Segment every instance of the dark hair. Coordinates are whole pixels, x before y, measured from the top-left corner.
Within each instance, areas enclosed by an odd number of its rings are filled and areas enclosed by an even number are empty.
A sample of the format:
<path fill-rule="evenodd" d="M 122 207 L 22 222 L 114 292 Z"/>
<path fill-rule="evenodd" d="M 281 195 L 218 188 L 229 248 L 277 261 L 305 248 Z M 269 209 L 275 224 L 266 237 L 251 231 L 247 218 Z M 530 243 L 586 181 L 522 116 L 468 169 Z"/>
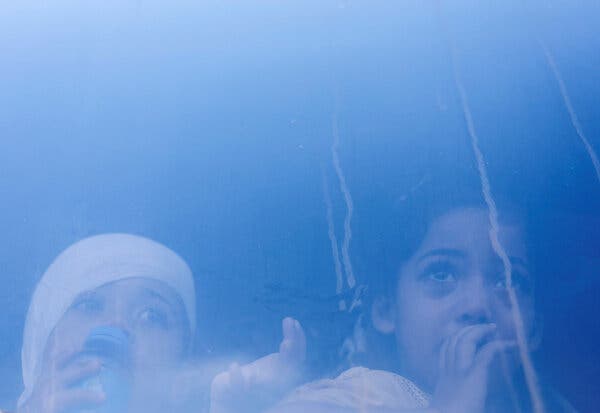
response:
<path fill-rule="evenodd" d="M 365 221 L 359 223 L 361 241 L 360 274 L 365 275 L 364 280 L 367 292 L 364 296 L 362 322 L 367 344 L 367 354 L 357 358 L 361 364 L 366 364 L 378 368 L 395 360 L 395 343 L 377 334 L 371 324 L 370 315 L 372 304 L 378 296 L 394 294 L 400 268 L 415 252 L 423 240 L 432 222 L 452 210 L 467 208 L 489 209 L 483 198 L 479 181 L 465 179 L 461 177 L 436 177 L 426 176 L 408 193 L 399 195 L 393 190 L 373 198 L 379 201 L 376 205 L 370 204 L 371 213 L 364 216 Z M 507 200 L 500 194 L 495 200 L 499 213 L 499 220 L 504 223 L 516 223 L 523 231 L 524 236 L 529 236 L 524 209 Z"/>
<path fill-rule="evenodd" d="M 402 264 L 412 256 L 422 241 L 431 223 L 437 218 L 454 209 L 468 207 L 487 208 L 476 182 L 458 182 L 438 177 L 424 176 L 410 192 L 390 190 L 375 197 L 379 202 L 369 205 L 371 212 L 362 216 L 365 222 L 356 221 L 360 232 L 357 236 L 363 244 L 360 249 L 360 271 L 371 295 L 388 290 Z"/>

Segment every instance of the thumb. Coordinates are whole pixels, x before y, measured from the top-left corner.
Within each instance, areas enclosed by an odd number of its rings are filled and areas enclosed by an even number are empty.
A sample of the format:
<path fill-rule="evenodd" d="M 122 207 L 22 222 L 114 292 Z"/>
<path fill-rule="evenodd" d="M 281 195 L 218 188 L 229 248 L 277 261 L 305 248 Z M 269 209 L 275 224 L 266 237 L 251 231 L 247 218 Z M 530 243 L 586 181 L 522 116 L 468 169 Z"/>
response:
<path fill-rule="evenodd" d="M 290 317 L 286 317 L 282 322 L 283 339 L 279 347 L 279 352 L 281 356 L 291 362 L 301 363 L 305 360 L 306 354 L 306 339 L 302 327 L 298 321 Z"/>

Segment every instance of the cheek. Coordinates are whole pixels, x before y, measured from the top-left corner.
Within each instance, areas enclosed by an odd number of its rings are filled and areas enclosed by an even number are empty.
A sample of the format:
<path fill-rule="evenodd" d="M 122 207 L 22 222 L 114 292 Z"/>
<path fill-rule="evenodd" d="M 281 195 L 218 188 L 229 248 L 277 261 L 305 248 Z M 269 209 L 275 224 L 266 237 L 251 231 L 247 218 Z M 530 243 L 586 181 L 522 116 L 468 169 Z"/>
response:
<path fill-rule="evenodd" d="M 417 297 L 413 297 L 413 299 L 403 301 L 404 305 L 397 310 L 396 325 L 397 336 L 399 347 L 411 353 L 430 353 L 442 338 L 444 334 L 446 324 L 448 324 L 446 317 L 447 312 L 442 309 L 439 302 L 427 300 Z"/>
<path fill-rule="evenodd" d="M 57 325 L 50 336 L 47 343 L 46 351 L 49 356 L 54 357 L 65 352 L 74 352 L 78 351 L 82 348 L 86 338 L 90 331 L 93 327 L 87 319 L 85 322 L 75 317 L 64 317 Z"/>
<path fill-rule="evenodd" d="M 512 339 L 516 337 L 516 328 L 515 319 L 512 308 L 509 304 L 496 302 L 494 307 L 495 309 L 495 321 L 498 327 L 499 335 L 503 338 Z M 518 311 L 524 326 L 526 336 L 530 336 L 532 331 L 534 320 L 534 313 L 532 303 L 527 300 L 520 300 Z"/>
<path fill-rule="evenodd" d="M 134 344 L 132 348 L 132 356 L 136 366 L 146 366 L 170 364 L 181 359 L 184 353 L 183 334 L 173 331 L 135 331 L 135 337 Z"/>
<path fill-rule="evenodd" d="M 401 368 L 405 374 L 432 392 L 436 380 L 440 347 L 450 326 L 450 321 L 438 302 L 430 302 L 422 301 L 420 305 L 406 306 L 402 309 L 404 316 L 398 318 L 396 339 L 397 343 L 398 355 Z"/>

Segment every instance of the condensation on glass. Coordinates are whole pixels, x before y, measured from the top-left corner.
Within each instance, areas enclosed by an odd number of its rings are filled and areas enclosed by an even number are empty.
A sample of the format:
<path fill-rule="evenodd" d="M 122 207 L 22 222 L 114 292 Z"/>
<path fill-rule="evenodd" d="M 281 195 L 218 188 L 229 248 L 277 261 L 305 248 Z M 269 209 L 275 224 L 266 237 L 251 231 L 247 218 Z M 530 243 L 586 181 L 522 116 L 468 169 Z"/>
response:
<path fill-rule="evenodd" d="M 2 221 L 3 314 L 0 318 L 0 408 L 19 413 L 207 412 L 211 413 L 376 412 L 594 412 L 599 405 L 598 323 L 600 195 L 599 132 L 600 63 L 599 6 L 590 0 L 571 4 L 556 2 L 363 2 L 337 1 L 294 3 L 177 2 L 9 4 L 0 12 L 0 42 L 3 52 L 0 105 Z"/>

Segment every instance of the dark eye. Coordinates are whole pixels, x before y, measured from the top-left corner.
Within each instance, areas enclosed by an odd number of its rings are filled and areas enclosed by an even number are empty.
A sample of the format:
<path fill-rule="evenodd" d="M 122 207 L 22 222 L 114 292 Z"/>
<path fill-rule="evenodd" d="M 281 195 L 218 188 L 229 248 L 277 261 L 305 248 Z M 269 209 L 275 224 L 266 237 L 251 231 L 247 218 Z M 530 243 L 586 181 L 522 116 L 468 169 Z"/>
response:
<path fill-rule="evenodd" d="M 522 293 L 529 293 L 531 288 L 529 278 L 518 272 L 513 272 L 511 275 L 512 287 Z M 507 286 L 507 282 L 506 277 L 503 272 L 498 278 L 495 284 L 495 288 L 502 291 L 506 290 Z"/>
<path fill-rule="evenodd" d="M 434 262 L 429 265 L 425 269 L 424 274 L 427 280 L 433 281 L 435 282 L 444 283 L 456 281 L 456 271 L 453 265 L 450 263 L 442 261 Z"/>
<path fill-rule="evenodd" d="M 456 288 L 458 279 L 458 272 L 455 266 L 451 262 L 441 261 L 437 261 L 427 265 L 422 273 L 421 279 L 423 284 L 424 291 L 432 297 L 442 297 L 452 292 Z"/>
<path fill-rule="evenodd" d="M 438 282 L 451 282 L 455 280 L 455 276 L 451 272 L 445 271 L 438 271 L 431 273 L 428 275 L 431 280 Z"/>
<path fill-rule="evenodd" d="M 102 312 L 104 308 L 104 302 L 102 298 L 95 294 L 91 293 L 82 296 L 75 301 L 71 307 L 73 309 L 86 314 L 96 314 Z"/>
<path fill-rule="evenodd" d="M 138 316 L 140 321 L 145 325 L 152 327 L 157 327 L 165 329 L 169 327 L 169 320 L 168 316 L 166 312 L 160 309 L 152 307 L 149 307 L 142 310 Z"/>

